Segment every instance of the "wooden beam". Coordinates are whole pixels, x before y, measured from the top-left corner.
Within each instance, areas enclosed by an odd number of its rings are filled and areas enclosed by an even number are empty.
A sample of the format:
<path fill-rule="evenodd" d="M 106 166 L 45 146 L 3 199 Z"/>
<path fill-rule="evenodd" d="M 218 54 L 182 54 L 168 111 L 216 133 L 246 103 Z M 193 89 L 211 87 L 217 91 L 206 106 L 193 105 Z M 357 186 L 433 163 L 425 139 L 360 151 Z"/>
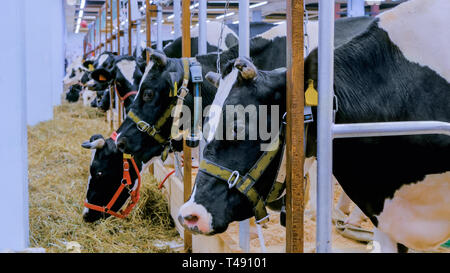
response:
<path fill-rule="evenodd" d="M 182 56 L 186 58 L 190 57 L 191 51 L 190 28 L 190 0 L 182 0 Z M 191 150 L 186 144 L 185 140 L 183 140 L 184 167 L 184 202 L 188 202 L 192 188 L 192 183 L 191 166 L 192 162 L 191 157 Z M 185 252 L 192 252 L 192 235 L 189 231 L 185 229 L 184 234 L 184 248 Z"/>
<path fill-rule="evenodd" d="M 296 253 L 303 252 L 304 238 L 304 229 L 303 225 L 304 205 L 303 199 L 304 191 L 303 169 L 304 163 L 304 151 L 303 147 L 304 125 L 304 50 L 303 16 L 304 12 L 303 0 L 286 0 L 287 30 L 287 109 L 286 148 L 287 157 L 286 198 L 286 252 L 291 253 Z"/>
<path fill-rule="evenodd" d="M 148 48 L 151 48 L 151 30 L 152 6 L 150 6 L 150 0 L 146 0 L 146 38 L 147 42 L 146 44 Z M 146 56 L 146 60 L 147 64 L 149 63 L 150 59 L 150 53 L 151 52 L 147 51 Z"/>

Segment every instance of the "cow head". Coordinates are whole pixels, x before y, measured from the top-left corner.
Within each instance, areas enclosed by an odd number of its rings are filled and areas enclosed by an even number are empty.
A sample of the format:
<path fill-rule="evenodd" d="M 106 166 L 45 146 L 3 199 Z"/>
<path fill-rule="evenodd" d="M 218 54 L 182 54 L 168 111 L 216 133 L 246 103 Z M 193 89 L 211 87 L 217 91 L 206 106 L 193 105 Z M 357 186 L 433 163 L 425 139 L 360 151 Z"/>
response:
<path fill-rule="evenodd" d="M 85 70 L 82 66 L 76 66 L 78 67 L 73 67 L 68 74 L 67 73 L 63 81 L 64 85 L 67 86 L 73 85 L 79 83 L 81 79 L 84 74 Z"/>
<path fill-rule="evenodd" d="M 125 107 L 128 108 L 136 95 L 128 96 L 130 92 L 138 90 L 141 79 L 143 73 L 141 65 L 138 63 L 134 57 L 126 56 L 122 56 L 120 57 L 115 57 L 114 63 L 111 68 L 102 67 L 97 69 L 93 71 L 91 75 L 92 79 L 96 82 L 102 83 L 115 84 L 120 97 L 126 97 L 125 102 Z"/>
<path fill-rule="evenodd" d="M 121 184 L 123 176 L 123 154 L 117 150 L 114 141 L 110 138 L 106 139 L 101 135 L 93 135 L 90 140 L 83 143 L 81 147 L 92 150 L 92 155 L 90 167 L 90 174 L 88 182 L 86 198 L 87 203 L 103 207 L 109 203 Z M 85 208 L 83 212 L 83 219 L 87 222 L 94 222 L 102 218 L 106 218 L 110 215 L 91 209 Z M 120 210 L 131 195 L 125 189 L 119 196 L 117 200 L 111 209 L 116 212 Z M 131 166 L 130 173 L 132 184 L 131 188 L 137 187 L 137 173 Z"/>
<path fill-rule="evenodd" d="M 100 54 L 98 58 L 94 61 L 89 63 L 86 62 L 82 65 L 88 65 L 86 66 L 92 65 L 91 68 L 98 69 L 104 69 L 109 70 L 113 68 L 115 59 L 117 55 L 111 52 L 105 52 L 101 54 Z M 107 89 L 110 83 L 106 80 L 99 81 L 95 81 L 92 77 L 92 72 L 91 75 L 91 79 L 87 83 L 88 88 L 93 91 L 101 91 Z"/>
<path fill-rule="evenodd" d="M 229 86 L 229 93 L 220 112 L 224 118 L 220 125 L 229 137 L 219 140 L 215 137 L 209 141 L 204 149 L 203 158 L 209 161 L 233 171 L 238 171 L 241 176 L 246 174 L 262 155 L 261 144 L 270 143 L 270 139 L 265 140 L 258 134 L 254 137 L 250 137 L 254 130 L 255 114 L 257 123 L 265 113 L 258 106 L 267 105 L 267 128 L 272 128 L 270 124 L 273 120 L 280 121 L 285 109 L 285 70 L 258 71 L 252 63 L 246 59 L 238 58 L 230 68 L 225 71 L 223 76 L 209 73 L 206 78 L 216 84 L 220 84 L 218 92 L 222 92 L 222 86 Z M 234 187 L 230 188 L 228 183 L 206 172 L 199 171 L 195 183 L 190 199 L 180 208 L 178 219 L 183 226 L 193 232 L 208 235 L 224 232 L 231 222 L 244 220 L 253 216 L 253 207 L 245 195 Z M 271 163 L 262 176 L 256 183 L 254 187 L 261 196 L 266 197 L 272 187 L 279 161 Z M 236 114 L 229 115 L 226 111 L 227 107 L 240 105 L 249 110 L 254 106 L 255 111 L 246 113 L 244 118 L 238 119 Z M 272 116 L 270 109 L 276 105 L 280 108 L 279 113 Z M 212 122 L 213 118 L 208 118 L 208 123 Z M 211 123 L 204 126 L 215 127 Z"/>
<path fill-rule="evenodd" d="M 79 98 L 80 94 L 80 93 L 82 90 L 82 86 L 78 84 L 73 84 L 75 85 L 72 85 L 66 95 L 66 100 L 71 103 L 77 102 Z"/>
<path fill-rule="evenodd" d="M 152 125 L 156 123 L 163 115 L 165 111 L 169 108 L 170 104 L 176 101 L 176 97 L 170 97 L 170 91 L 173 90 L 176 82 L 180 87 L 184 73 L 182 60 L 169 58 L 162 51 L 151 50 L 151 60 L 147 66 L 140 85 L 138 94 L 131 106 L 131 110 L 142 120 Z M 117 146 L 123 152 L 132 154 L 146 161 L 156 156 L 160 155 L 164 148 L 161 144 L 144 132 L 139 131 L 133 120 L 128 116 L 118 130 L 118 135 Z M 163 125 L 159 133 L 164 139 L 169 139 L 172 121 L 171 116 L 168 121 Z"/>

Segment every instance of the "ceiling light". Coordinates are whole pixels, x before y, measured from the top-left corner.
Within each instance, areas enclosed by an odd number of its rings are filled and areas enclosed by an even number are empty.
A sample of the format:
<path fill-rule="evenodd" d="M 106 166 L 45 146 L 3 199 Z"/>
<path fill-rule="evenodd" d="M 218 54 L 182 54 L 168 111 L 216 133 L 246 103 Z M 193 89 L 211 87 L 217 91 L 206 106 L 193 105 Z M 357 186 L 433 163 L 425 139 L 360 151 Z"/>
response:
<path fill-rule="evenodd" d="M 263 2 L 257 3 L 249 6 L 249 10 L 250 9 L 262 6 L 267 4 L 268 2 L 269 1 L 265 1 Z"/>

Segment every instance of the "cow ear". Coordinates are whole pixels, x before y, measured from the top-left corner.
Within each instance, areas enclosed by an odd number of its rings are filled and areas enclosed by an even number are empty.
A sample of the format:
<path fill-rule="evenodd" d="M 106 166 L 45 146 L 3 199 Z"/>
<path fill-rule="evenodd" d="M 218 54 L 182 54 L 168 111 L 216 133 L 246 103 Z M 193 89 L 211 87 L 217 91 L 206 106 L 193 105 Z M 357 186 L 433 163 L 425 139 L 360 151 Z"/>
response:
<path fill-rule="evenodd" d="M 171 92 L 170 96 L 176 96 L 178 90 L 174 90 L 179 88 L 178 83 L 182 77 L 182 74 L 178 72 L 169 72 L 169 79 L 168 79 L 171 90 Z"/>
<path fill-rule="evenodd" d="M 94 70 L 91 74 L 91 78 L 98 82 L 109 82 L 112 78 L 112 72 L 106 69 L 102 68 Z"/>
<path fill-rule="evenodd" d="M 238 69 L 240 73 L 240 76 L 245 80 L 253 80 L 257 77 L 258 71 L 256 67 L 249 59 L 241 57 L 240 57 L 234 62 L 234 67 Z"/>
<path fill-rule="evenodd" d="M 161 67 L 165 67 L 167 64 L 167 57 L 164 52 L 157 50 L 152 50 L 150 59 L 156 64 Z"/>
<path fill-rule="evenodd" d="M 210 71 L 205 76 L 206 79 L 217 88 L 219 87 L 220 79 L 221 79 L 221 75 L 218 73 L 217 73 Z"/>
<path fill-rule="evenodd" d="M 89 141 L 86 141 L 81 144 L 82 147 L 88 149 L 99 149 L 103 148 L 105 144 L 105 140 L 103 136 L 101 135 L 92 135 Z"/>
<path fill-rule="evenodd" d="M 91 65 L 95 64 L 92 62 L 94 61 L 88 60 L 83 62 L 83 67 L 89 70 L 90 66 Z"/>

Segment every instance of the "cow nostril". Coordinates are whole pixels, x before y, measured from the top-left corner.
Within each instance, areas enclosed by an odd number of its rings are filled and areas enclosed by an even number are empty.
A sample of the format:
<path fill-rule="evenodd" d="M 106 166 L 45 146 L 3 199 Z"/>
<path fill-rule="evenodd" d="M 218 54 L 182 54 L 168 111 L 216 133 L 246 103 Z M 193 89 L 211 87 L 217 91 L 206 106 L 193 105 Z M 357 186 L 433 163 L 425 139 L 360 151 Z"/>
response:
<path fill-rule="evenodd" d="M 194 215 L 188 215 L 183 218 L 188 222 L 192 223 L 196 223 L 198 220 L 198 216 Z"/>
<path fill-rule="evenodd" d="M 117 147 L 121 152 L 125 152 L 124 151 L 126 147 L 126 139 L 124 138 L 122 138 L 118 140 L 117 143 Z"/>

